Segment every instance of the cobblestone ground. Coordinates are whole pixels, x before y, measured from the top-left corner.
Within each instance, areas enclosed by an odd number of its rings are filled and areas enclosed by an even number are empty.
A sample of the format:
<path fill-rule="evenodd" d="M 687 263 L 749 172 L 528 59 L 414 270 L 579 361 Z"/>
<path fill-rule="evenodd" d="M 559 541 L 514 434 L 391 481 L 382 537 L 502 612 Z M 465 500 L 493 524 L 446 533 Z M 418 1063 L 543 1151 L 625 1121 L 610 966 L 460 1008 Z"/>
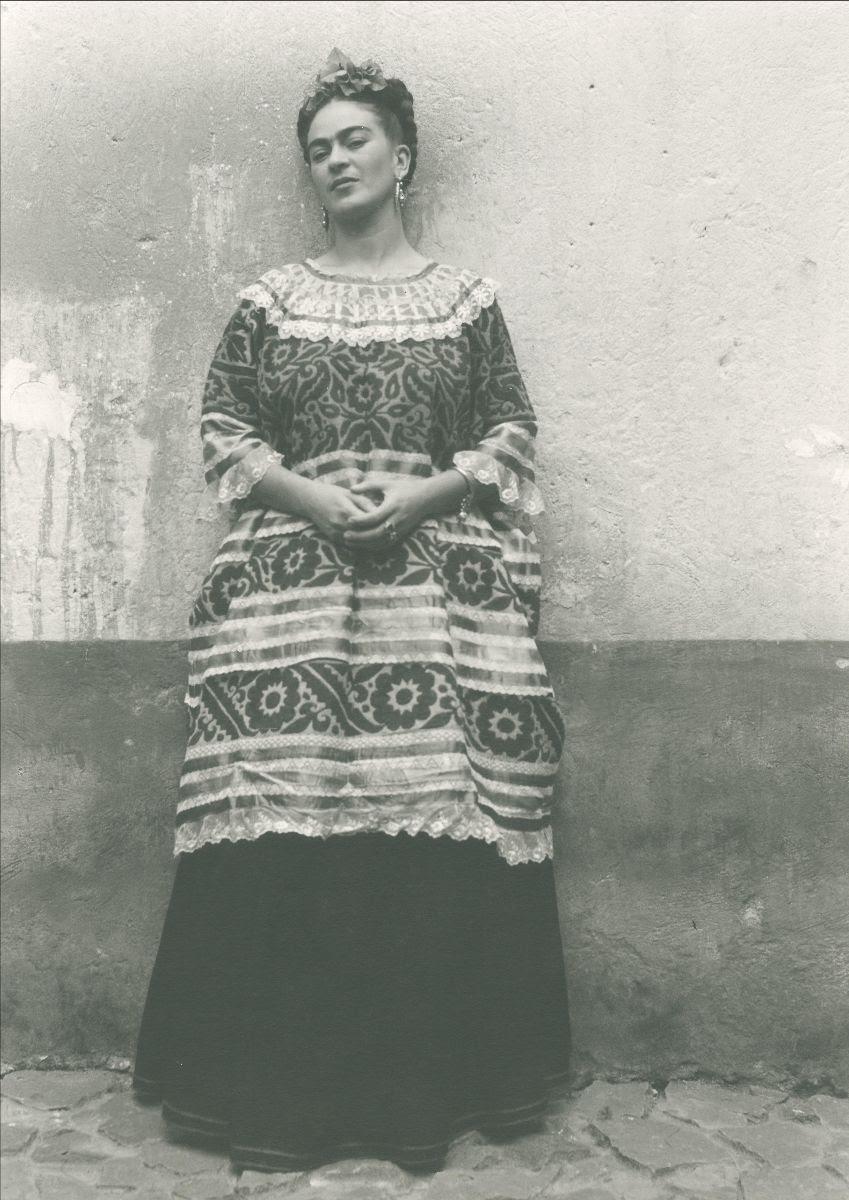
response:
<path fill-rule="evenodd" d="M 444 1170 L 428 1175 L 412 1175 L 383 1160 L 347 1159 L 304 1173 L 270 1174 L 248 1171 L 236 1174 L 222 1155 L 193 1149 L 165 1140 L 158 1107 L 140 1107 L 131 1096 L 129 1074 L 118 1071 L 19 1071 L 7 1072 L 2 1081 L 2 1200 L 213 1200 L 233 1196 L 271 1200 L 385 1200 L 410 1197 L 435 1200 L 825 1200 L 849 1197 L 849 1101 L 822 1094 L 801 1098 L 754 1086 L 727 1087 L 698 1082 L 673 1082 L 660 1093 L 646 1083 L 592 1083 L 553 1106 L 541 1131 L 500 1144 L 470 1132 L 453 1145 Z"/>

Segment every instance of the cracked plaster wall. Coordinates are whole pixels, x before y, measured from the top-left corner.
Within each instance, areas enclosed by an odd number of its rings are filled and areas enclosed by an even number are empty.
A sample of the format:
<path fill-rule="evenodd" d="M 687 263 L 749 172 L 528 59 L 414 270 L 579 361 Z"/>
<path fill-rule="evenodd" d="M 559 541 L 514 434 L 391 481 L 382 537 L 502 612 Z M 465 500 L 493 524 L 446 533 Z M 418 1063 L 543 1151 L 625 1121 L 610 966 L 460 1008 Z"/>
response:
<path fill-rule="evenodd" d="M 321 250 L 323 237 L 293 135 L 300 92 L 335 41 L 355 56 L 375 55 L 410 83 L 417 102 L 422 150 L 409 227 L 427 253 L 488 272 L 503 283 L 503 303 L 541 421 L 540 474 L 549 509 L 539 523 L 545 558 L 544 635 L 577 639 L 837 637 L 849 629 L 849 471 L 846 73 L 849 11 L 840 3 L 440 3 L 7 4 L 5 18 L 3 433 L 3 626 L 6 640 L 183 637 L 192 598 L 224 528 L 204 511 L 198 426 L 202 377 L 239 288 L 271 265 Z"/>

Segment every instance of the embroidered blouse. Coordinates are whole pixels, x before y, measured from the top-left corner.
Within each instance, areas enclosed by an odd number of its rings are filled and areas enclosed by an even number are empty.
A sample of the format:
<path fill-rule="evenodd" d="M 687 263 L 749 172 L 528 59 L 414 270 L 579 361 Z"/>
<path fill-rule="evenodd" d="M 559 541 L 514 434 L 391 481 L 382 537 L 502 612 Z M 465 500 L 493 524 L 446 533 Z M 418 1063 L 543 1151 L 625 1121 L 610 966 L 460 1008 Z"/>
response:
<path fill-rule="evenodd" d="M 511 864 L 551 857 L 551 793 L 563 746 L 563 722 L 536 641 L 540 567 L 531 518 L 543 508 L 532 465 L 536 423 L 492 281 L 466 269 L 433 262 L 413 276 L 375 280 L 328 274 L 307 261 L 271 271 L 241 293 L 211 365 L 203 397 L 201 431 L 206 483 L 232 520 L 190 614 L 189 685 L 185 696 L 191 729 L 180 783 L 175 854 L 226 838 L 252 838 L 273 830 L 324 836 L 367 830 L 487 840 Z M 335 545 L 308 521 L 261 505 L 251 493 L 272 463 L 345 487 L 367 477 L 377 484 L 399 474 L 424 478 L 454 466 L 470 480 L 470 512 L 427 520 L 388 551 L 364 553 Z"/>

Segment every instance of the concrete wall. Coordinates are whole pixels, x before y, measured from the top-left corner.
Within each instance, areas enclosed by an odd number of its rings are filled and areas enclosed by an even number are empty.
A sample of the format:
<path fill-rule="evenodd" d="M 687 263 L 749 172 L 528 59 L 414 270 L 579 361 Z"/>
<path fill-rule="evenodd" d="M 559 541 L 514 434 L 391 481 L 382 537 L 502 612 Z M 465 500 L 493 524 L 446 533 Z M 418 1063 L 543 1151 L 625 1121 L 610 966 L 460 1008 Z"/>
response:
<path fill-rule="evenodd" d="M 540 474 L 549 507 L 540 522 L 545 572 L 543 643 L 570 723 L 557 823 L 557 868 L 579 1060 L 599 1070 L 849 1081 L 845 779 L 849 632 L 849 302 L 847 221 L 849 7 L 840 3 L 348 3 L 10 3 L 4 6 L 3 578 L 6 1058 L 129 1053 L 173 872 L 171 829 L 184 736 L 185 626 L 194 595 L 224 529 L 204 504 L 198 424 L 202 380 L 238 288 L 272 265 L 321 251 L 324 237 L 293 134 L 300 93 L 333 44 L 405 77 L 417 100 L 421 154 L 408 220 L 423 252 L 494 275 L 541 421 Z"/>
<path fill-rule="evenodd" d="M 841 3 L 419 3 L 9 4 L 4 20 L 6 111 L 4 178 L 6 568 L 2 594 L 6 638 L 178 637 L 221 528 L 202 516 L 198 415 L 202 378 L 238 288 L 270 266 L 321 249 L 324 236 L 293 135 L 301 92 L 335 41 L 355 56 L 374 55 L 407 80 L 417 100 L 422 152 L 410 225 L 427 254 L 487 271 L 504 284 L 504 305 L 542 424 L 541 475 L 550 510 L 540 525 L 547 568 L 545 633 L 575 639 L 845 637 L 849 632 L 849 457 L 849 285 L 845 177 L 849 152 L 845 60 L 849 47 L 849 10 Z"/>

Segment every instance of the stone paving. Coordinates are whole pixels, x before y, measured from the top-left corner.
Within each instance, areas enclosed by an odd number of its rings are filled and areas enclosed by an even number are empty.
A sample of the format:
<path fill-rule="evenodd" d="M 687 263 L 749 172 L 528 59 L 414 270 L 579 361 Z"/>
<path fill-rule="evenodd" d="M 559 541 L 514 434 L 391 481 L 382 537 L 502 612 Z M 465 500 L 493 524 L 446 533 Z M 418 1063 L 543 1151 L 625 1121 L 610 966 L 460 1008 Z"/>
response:
<path fill-rule="evenodd" d="M 849 1100 L 822 1094 L 801 1097 L 757 1086 L 723 1086 L 702 1082 L 670 1082 L 661 1092 L 642 1082 L 619 1083 L 593 1082 L 553 1105 L 540 1132 L 497 1143 L 473 1131 L 453 1144 L 444 1169 L 431 1174 L 410 1174 L 388 1161 L 350 1158 L 307 1172 L 287 1174 L 236 1173 L 222 1154 L 193 1149 L 165 1139 L 159 1108 L 136 1103 L 127 1070 L 11 1070 L 2 1079 L 2 1196 L 4 1200 L 214 1200 L 226 1197 L 262 1200 L 384 1200 L 405 1197 L 428 1200 L 812 1200 L 849 1199 Z"/>

